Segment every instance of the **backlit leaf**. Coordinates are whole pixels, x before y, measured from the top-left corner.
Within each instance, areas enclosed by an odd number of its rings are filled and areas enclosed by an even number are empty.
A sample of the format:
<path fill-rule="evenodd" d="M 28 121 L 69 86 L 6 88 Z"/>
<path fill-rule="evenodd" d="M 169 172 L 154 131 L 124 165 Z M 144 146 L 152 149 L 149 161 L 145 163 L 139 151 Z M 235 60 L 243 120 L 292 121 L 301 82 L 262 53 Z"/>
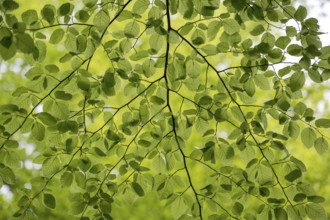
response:
<path fill-rule="evenodd" d="M 304 145 L 308 148 L 312 147 L 314 144 L 315 139 L 316 141 L 316 134 L 314 130 L 312 128 L 308 127 L 308 128 L 303 129 L 301 133 L 301 139 Z"/>
<path fill-rule="evenodd" d="M 224 29 L 227 34 L 231 35 L 235 33 L 239 32 L 240 28 L 240 26 L 236 20 L 232 19 L 225 19 L 223 23 Z"/>

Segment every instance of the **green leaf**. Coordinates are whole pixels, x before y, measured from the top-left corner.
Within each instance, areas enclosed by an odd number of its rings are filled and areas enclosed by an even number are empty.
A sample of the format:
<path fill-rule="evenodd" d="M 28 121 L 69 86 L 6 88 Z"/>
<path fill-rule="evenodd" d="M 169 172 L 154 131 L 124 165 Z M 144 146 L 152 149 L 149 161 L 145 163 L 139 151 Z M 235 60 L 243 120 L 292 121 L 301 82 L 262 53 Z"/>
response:
<path fill-rule="evenodd" d="M 327 215 L 325 210 L 324 209 L 320 204 L 314 203 L 308 203 L 305 207 L 305 209 L 307 216 L 311 218 L 313 220 L 325 220 L 327 219 Z"/>
<path fill-rule="evenodd" d="M 305 85 L 305 81 L 306 81 L 304 73 L 299 71 L 300 72 L 295 72 L 290 78 L 289 85 L 287 85 L 291 88 L 292 92 L 298 91 L 299 90 Z"/>
<path fill-rule="evenodd" d="M 193 44 L 198 46 L 199 45 L 204 44 L 206 39 L 205 35 L 203 31 L 199 29 L 196 29 L 193 33 L 191 37 L 191 40 Z"/>
<path fill-rule="evenodd" d="M 251 97 L 253 97 L 255 93 L 256 89 L 255 91 L 255 84 L 253 79 L 251 78 L 249 78 L 244 84 L 243 86 L 245 90 L 246 93 Z"/>
<path fill-rule="evenodd" d="M 54 126 L 57 122 L 57 120 L 50 114 L 46 112 L 40 112 L 42 113 L 38 113 L 34 116 L 37 118 L 42 121 L 45 125 L 50 126 Z"/>
<path fill-rule="evenodd" d="M 156 54 L 160 51 L 163 46 L 163 37 L 162 35 L 154 34 L 150 37 L 149 42 L 149 44 L 152 51 Z"/>
<path fill-rule="evenodd" d="M 149 109 L 147 105 L 140 105 L 139 112 L 140 121 L 143 123 L 145 123 L 149 120 L 150 114 Z"/>
<path fill-rule="evenodd" d="M 46 64 L 45 69 L 50 73 L 56 73 L 60 71 L 59 67 L 55 65 L 51 64 L 47 65 Z"/>
<path fill-rule="evenodd" d="M 78 131 L 78 123 L 76 121 L 70 120 L 66 120 L 68 121 L 62 121 L 57 124 L 57 127 L 60 132 L 64 133 L 68 131 L 70 131 L 74 133 L 77 133 Z"/>
<path fill-rule="evenodd" d="M 87 22 L 90 17 L 89 13 L 85 10 L 79 10 L 75 15 L 75 17 L 78 21 L 83 22 Z"/>
<path fill-rule="evenodd" d="M 155 96 L 151 96 L 150 100 L 151 102 L 156 104 L 159 105 L 163 105 L 165 103 L 165 99 L 164 101 L 161 97 Z"/>
<path fill-rule="evenodd" d="M 226 120 L 227 118 L 227 114 L 226 109 L 222 108 L 218 108 L 214 113 L 214 117 L 217 122 L 221 122 Z"/>
<path fill-rule="evenodd" d="M 176 0 L 171 0 L 169 1 L 170 5 L 170 11 L 172 15 L 175 15 L 177 13 L 178 7 L 179 2 Z"/>
<path fill-rule="evenodd" d="M 69 117 L 70 109 L 69 111 L 68 105 L 62 102 L 58 101 L 51 100 L 47 100 L 44 102 L 43 109 L 44 111 L 49 113 L 57 118 L 66 119 Z"/>
<path fill-rule="evenodd" d="M 206 55 L 206 56 L 210 56 L 218 54 L 218 51 L 216 46 L 211 44 L 206 44 L 208 45 L 204 45 L 201 49 Z"/>
<path fill-rule="evenodd" d="M 145 140 L 142 139 L 138 141 L 138 144 L 144 147 L 148 147 L 152 144 L 150 143 L 152 142 Z"/>
<path fill-rule="evenodd" d="M 301 202 L 306 199 L 306 195 L 302 193 L 298 193 L 294 196 L 293 201 L 297 202 Z"/>
<path fill-rule="evenodd" d="M 53 195 L 48 193 L 44 193 L 43 200 L 44 203 L 48 208 L 55 209 L 56 205 L 56 201 L 54 196 Z"/>
<path fill-rule="evenodd" d="M 235 202 L 232 209 L 233 214 L 237 216 L 240 216 L 244 209 L 244 207 L 241 203 L 237 202 Z"/>
<path fill-rule="evenodd" d="M 320 73 L 316 70 L 312 69 L 308 69 L 308 74 L 309 76 L 314 82 L 319 83 L 323 82 L 323 79 Z"/>
<path fill-rule="evenodd" d="M 52 34 L 49 40 L 50 43 L 53 44 L 58 44 L 63 38 L 65 34 L 64 30 L 60 28 L 58 29 L 56 29 Z"/>
<path fill-rule="evenodd" d="M 201 75 L 202 71 L 202 69 L 198 62 L 197 62 L 193 60 L 190 60 L 186 62 L 186 71 L 189 77 L 193 78 L 197 78 Z"/>
<path fill-rule="evenodd" d="M 209 23 L 207 33 L 207 38 L 208 36 L 209 40 L 213 40 L 217 35 L 219 32 L 220 28 L 222 25 L 222 23 L 221 22 L 217 20 L 214 20 Z"/>
<path fill-rule="evenodd" d="M 18 106 L 13 104 L 6 104 L 4 105 L 0 105 L 0 112 L 5 112 L 9 113 L 14 112 L 19 110 Z"/>
<path fill-rule="evenodd" d="M 293 56 L 300 56 L 303 50 L 303 48 L 299 45 L 295 44 L 291 44 L 287 49 L 288 53 Z"/>
<path fill-rule="evenodd" d="M 84 91 L 88 91 L 90 88 L 90 81 L 86 78 L 88 77 L 83 77 L 79 76 L 77 79 L 77 84 L 78 88 L 79 88 Z"/>
<path fill-rule="evenodd" d="M 35 123 L 34 124 L 32 128 L 32 135 L 36 140 L 41 141 L 45 138 L 45 128 L 41 123 L 37 122 Z"/>
<path fill-rule="evenodd" d="M 29 35 L 25 33 L 19 33 L 15 35 L 16 39 L 16 44 L 18 49 L 22 51 L 24 53 L 31 53 L 33 51 L 34 47 L 34 42 L 30 35 Z"/>
<path fill-rule="evenodd" d="M 48 158 L 43 162 L 42 167 L 43 174 L 46 176 L 49 176 L 54 174 L 60 169 L 61 165 L 59 158 L 55 156 Z"/>
<path fill-rule="evenodd" d="M 148 0 L 138 0 L 140 1 L 136 1 L 134 5 L 133 4 L 132 12 L 139 15 L 143 14 L 148 8 L 150 4 L 150 1 Z"/>
<path fill-rule="evenodd" d="M 307 9 L 303 6 L 300 5 L 294 15 L 295 16 L 293 17 L 299 21 L 303 21 L 307 16 Z"/>
<path fill-rule="evenodd" d="M 257 36 L 263 33 L 264 31 L 265 33 L 265 27 L 264 29 L 263 25 L 260 24 L 258 25 L 252 29 L 253 30 L 249 33 L 253 36 Z"/>
<path fill-rule="evenodd" d="M 189 0 L 181 0 L 180 2 L 176 3 L 173 4 L 178 4 L 179 8 L 179 12 L 182 14 L 185 19 L 193 18 L 192 17 L 194 8 L 194 4 L 193 1 Z"/>
<path fill-rule="evenodd" d="M 89 171 L 90 173 L 97 174 L 101 172 L 105 168 L 104 165 L 100 164 L 95 164 L 94 167 L 93 165 Z"/>
<path fill-rule="evenodd" d="M 301 139 L 304 145 L 308 148 L 312 147 L 313 146 L 316 139 L 316 134 L 314 130 L 312 128 L 308 127 L 308 128 L 303 129 L 301 133 Z"/>
<path fill-rule="evenodd" d="M 8 11 L 13 11 L 19 8 L 19 4 L 15 1 L 11 0 L 4 0 L 3 2 L 2 0 L 2 5 L 5 10 Z"/>
<path fill-rule="evenodd" d="M 299 65 L 303 68 L 307 70 L 308 70 L 311 64 L 311 59 L 306 56 L 303 56 L 299 61 Z M 321 80 L 322 82 L 322 77 Z"/>
<path fill-rule="evenodd" d="M 135 21 L 133 21 L 129 23 L 125 26 L 124 31 L 124 33 L 127 38 L 135 38 L 139 35 L 140 31 L 140 29 L 139 24 Z"/>
<path fill-rule="evenodd" d="M 47 4 L 42 8 L 41 12 L 42 18 L 48 22 L 49 24 L 53 24 L 55 20 L 56 9 L 55 6 L 48 4 Z"/>
<path fill-rule="evenodd" d="M 1 165 L 0 168 L 0 176 L 2 179 L 4 183 L 11 185 L 15 184 L 16 180 L 16 177 L 14 173 L 11 168 L 7 167 L 3 165 Z"/>
<path fill-rule="evenodd" d="M 9 148 L 18 148 L 19 147 L 19 143 L 15 140 L 8 140 L 5 142 L 5 146 Z"/>
<path fill-rule="evenodd" d="M 244 116 L 239 108 L 240 107 L 234 106 L 233 105 L 230 109 L 231 112 L 234 118 L 239 122 L 244 122 L 245 120 Z"/>
<path fill-rule="evenodd" d="M 108 12 L 104 10 L 101 10 L 95 14 L 94 18 L 93 23 L 98 30 L 99 32 L 103 32 L 105 28 L 107 28 L 108 25 L 110 21 L 110 18 Z"/>
<path fill-rule="evenodd" d="M 288 215 L 286 211 L 281 207 L 276 208 L 274 209 L 275 219 L 278 220 L 288 220 Z"/>
<path fill-rule="evenodd" d="M 204 96 L 203 96 L 200 98 L 198 103 L 201 105 L 208 105 L 212 104 L 213 100 L 212 97 L 211 97 L 207 95 L 206 95 Z"/>
<path fill-rule="evenodd" d="M 285 179 L 290 182 L 292 182 L 296 180 L 297 179 L 302 176 L 302 171 L 301 173 L 300 169 L 296 169 L 292 171 L 286 175 L 285 174 Z"/>
<path fill-rule="evenodd" d="M 73 53 L 77 53 L 77 40 L 75 35 L 71 33 L 70 33 L 68 34 L 67 35 L 65 41 L 65 47 L 67 50 L 68 51 Z"/>
<path fill-rule="evenodd" d="M 240 31 L 240 26 L 236 20 L 230 18 L 223 21 L 224 30 L 227 34 L 231 35 Z"/>
<path fill-rule="evenodd" d="M 38 21 L 38 16 L 37 11 L 36 11 L 32 9 L 28 10 L 22 13 L 21 18 L 22 16 L 22 21 L 23 21 L 28 25 L 32 25 Z"/>
<path fill-rule="evenodd" d="M 142 50 L 140 50 L 138 51 L 129 57 L 132 61 L 137 61 L 143 59 L 141 58 L 145 58 L 149 56 L 149 55 L 148 51 Z"/>
<path fill-rule="evenodd" d="M 326 128 L 330 128 L 330 119 L 320 118 L 321 119 L 317 119 L 315 122 L 315 124 L 317 127 Z"/>
<path fill-rule="evenodd" d="M 269 90 L 270 88 L 269 82 L 266 76 L 262 74 L 258 74 L 254 76 L 254 81 L 256 86 L 263 90 Z"/>
<path fill-rule="evenodd" d="M 152 165 L 152 170 L 153 170 L 158 173 L 163 173 L 166 169 L 166 164 L 163 158 L 159 155 L 157 155 L 157 156 L 153 158 Z"/>
<path fill-rule="evenodd" d="M 145 193 L 143 189 L 140 184 L 139 184 L 136 182 L 132 182 L 132 187 L 134 191 L 137 195 L 141 197 L 145 195 Z"/>
<path fill-rule="evenodd" d="M 66 100 L 71 100 L 73 98 L 72 94 L 68 93 L 67 93 L 64 91 L 57 91 L 55 92 L 55 96 L 57 99 Z"/>
<path fill-rule="evenodd" d="M 82 0 L 84 4 L 86 7 L 91 8 L 96 5 L 96 4 L 98 0 Z"/>
<path fill-rule="evenodd" d="M 318 138 L 317 138 L 314 143 L 315 150 L 320 154 L 320 155 L 325 153 L 328 149 L 329 145 L 328 147 L 328 142 L 323 136 Z"/>
<path fill-rule="evenodd" d="M 310 202 L 317 203 L 321 203 L 325 202 L 325 198 L 321 196 L 314 195 L 312 196 L 307 196 L 307 200 Z"/>
<path fill-rule="evenodd" d="M 300 127 L 296 122 L 292 121 L 290 121 L 288 127 L 288 133 L 291 138 L 296 139 L 299 137 L 300 131 Z"/>
<path fill-rule="evenodd" d="M 60 180 L 61 182 L 61 186 L 64 187 L 70 187 L 73 182 L 73 174 L 70 172 L 64 172 L 61 176 Z"/>
<path fill-rule="evenodd" d="M 59 8 L 59 14 L 62 16 L 68 15 L 68 14 L 72 13 L 72 11 L 74 7 L 72 4 L 67 2 L 67 3 L 62 4 Z"/>

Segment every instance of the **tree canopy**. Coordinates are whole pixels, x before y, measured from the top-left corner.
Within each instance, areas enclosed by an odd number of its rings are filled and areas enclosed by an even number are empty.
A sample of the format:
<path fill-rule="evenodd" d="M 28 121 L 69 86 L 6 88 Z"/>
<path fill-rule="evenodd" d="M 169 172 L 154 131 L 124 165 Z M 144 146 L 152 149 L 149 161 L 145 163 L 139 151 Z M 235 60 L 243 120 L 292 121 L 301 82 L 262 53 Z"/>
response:
<path fill-rule="evenodd" d="M 2 201 L 0 217 L 4 219 L 120 219 L 119 210 L 126 216 L 131 203 L 138 208 L 127 214 L 160 219 L 244 219 L 249 220 L 260 219 L 313 219 L 318 220 L 327 219 L 327 211 L 330 207 L 304 175 L 308 172 L 303 160 L 294 153 L 304 146 L 307 152 L 314 151 L 321 155 L 328 150 L 330 120 L 324 111 L 329 109 L 322 99 L 330 77 L 330 46 L 321 45 L 318 19 L 308 17 L 306 7 L 294 5 L 290 0 L 85 0 L 43 1 L 37 3 L 0 0 L 0 55 L 2 60 L 1 91 L 8 96 L 0 98 L 0 187 L 6 187 L 11 194 L 10 201 Z"/>

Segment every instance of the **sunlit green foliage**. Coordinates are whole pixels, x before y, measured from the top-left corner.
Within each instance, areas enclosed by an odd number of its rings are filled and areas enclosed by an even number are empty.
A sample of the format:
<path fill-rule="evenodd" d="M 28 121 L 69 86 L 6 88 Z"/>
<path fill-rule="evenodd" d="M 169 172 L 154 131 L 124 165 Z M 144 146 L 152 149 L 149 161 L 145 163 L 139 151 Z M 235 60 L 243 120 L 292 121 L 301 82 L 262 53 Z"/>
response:
<path fill-rule="evenodd" d="M 26 83 L 17 84 L 10 99 L 0 106 L 0 186 L 7 185 L 13 194 L 13 200 L 4 212 L 5 218 L 30 219 L 118 219 L 118 206 L 127 206 L 147 200 L 139 199 L 144 196 L 154 203 L 156 195 L 159 204 L 152 206 L 172 212 L 159 216 L 152 211 L 142 214 L 153 219 L 163 218 L 186 219 L 279 219 L 328 219 L 322 203 L 326 200 L 303 179 L 307 167 L 288 149 L 288 142 L 296 141 L 296 147 L 314 148 L 320 155 L 327 151 L 329 137 L 325 135 L 330 127 L 330 119 L 315 114 L 304 89 L 308 83 L 325 84 L 330 77 L 330 46 L 323 46 L 318 36 L 318 20 L 308 17 L 306 7 L 300 6 L 295 8 L 290 0 L 103 0 L 61 1 L 57 4 L 43 0 L 40 9 L 22 7 L 15 0 L 0 0 L 0 54 L 3 61 L 24 60 Z M 25 153 L 28 148 L 33 149 L 33 153 Z"/>

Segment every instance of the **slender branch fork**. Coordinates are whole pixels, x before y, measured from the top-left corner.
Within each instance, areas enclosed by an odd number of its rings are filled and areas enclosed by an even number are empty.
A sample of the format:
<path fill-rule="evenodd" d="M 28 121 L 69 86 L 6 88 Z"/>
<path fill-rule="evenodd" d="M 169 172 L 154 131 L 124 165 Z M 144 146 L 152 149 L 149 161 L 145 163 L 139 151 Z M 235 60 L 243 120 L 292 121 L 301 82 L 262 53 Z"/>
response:
<path fill-rule="evenodd" d="M 171 105 L 170 94 L 171 91 L 168 79 L 168 74 L 169 56 L 170 48 L 169 35 L 172 30 L 171 23 L 171 18 L 170 9 L 169 11 L 170 5 L 169 0 L 166 0 L 166 9 L 167 31 L 167 35 L 166 50 L 165 59 L 164 70 L 164 74 L 167 90 L 167 97 L 166 104 L 168 109 L 171 114 L 172 124 L 173 128 L 173 132 L 175 136 L 175 140 L 179 150 L 182 156 L 184 169 L 185 169 L 188 181 L 191 188 L 195 197 L 198 208 L 199 216 L 201 220 L 203 219 L 202 211 L 202 207 L 199 197 L 198 199 L 198 194 L 192 180 L 191 174 L 187 165 L 186 156 L 183 150 L 180 145 L 176 126 L 175 114 L 172 109 Z"/>

